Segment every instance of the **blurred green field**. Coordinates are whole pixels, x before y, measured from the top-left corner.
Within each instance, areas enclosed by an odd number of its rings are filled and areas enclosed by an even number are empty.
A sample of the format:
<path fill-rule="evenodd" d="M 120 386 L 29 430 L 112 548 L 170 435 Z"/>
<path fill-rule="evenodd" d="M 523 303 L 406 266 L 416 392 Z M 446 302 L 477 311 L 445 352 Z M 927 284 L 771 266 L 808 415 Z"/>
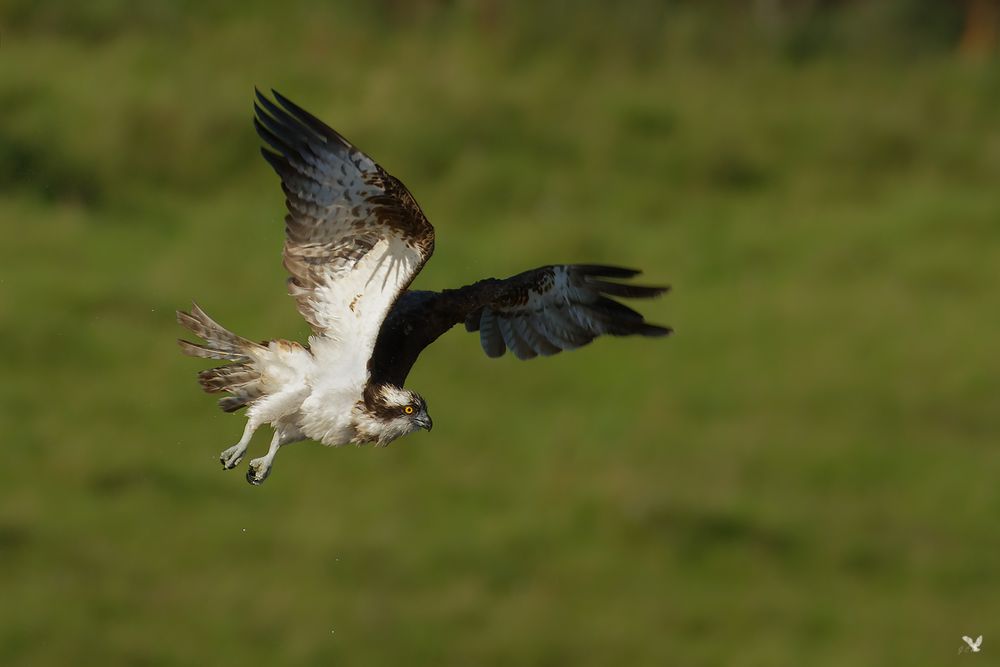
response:
<path fill-rule="evenodd" d="M 164 1 L 135 5 L 105 0 L 88 5 L 16 2 L 0 5 L 0 417 L 6 442 L 0 485 L 0 664 L 603 665 L 937 665 L 990 660 L 1000 638 L 1000 345 L 1000 65 L 957 61 L 946 44 L 949 29 L 881 31 L 897 14 L 839 15 L 769 34 L 692 4 L 640 2 L 611 13 L 597 5 L 499 5 L 257 3 L 206 10 Z M 250 120 L 253 85 L 276 88 L 335 126 L 409 185 L 438 231 L 437 253 L 415 284 L 433 290 L 562 260 L 634 265 L 675 292 L 643 307 L 650 320 L 677 328 L 671 340 L 602 340 L 581 351 L 528 362 L 486 359 L 474 337 L 456 329 L 426 351 L 407 384 L 427 398 L 436 427 L 379 450 L 299 444 L 283 450 L 263 488 L 220 470 L 217 454 L 241 433 L 242 418 L 221 413 L 194 380 L 203 363 L 179 355 L 173 311 L 195 299 L 223 324 L 253 339 L 308 334 L 285 291 L 279 257 L 284 210 L 277 179 L 260 157 Z M 982 656 L 958 655 L 962 634 L 985 636 Z"/>

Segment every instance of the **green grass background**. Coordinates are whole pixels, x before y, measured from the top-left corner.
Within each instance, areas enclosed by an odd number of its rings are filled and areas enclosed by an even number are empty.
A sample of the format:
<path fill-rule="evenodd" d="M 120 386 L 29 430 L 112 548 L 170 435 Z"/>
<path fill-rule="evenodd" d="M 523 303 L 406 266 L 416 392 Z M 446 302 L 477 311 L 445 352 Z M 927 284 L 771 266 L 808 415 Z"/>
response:
<path fill-rule="evenodd" d="M 8 2 L 0 5 L 0 410 L 4 446 L 0 478 L 0 665 L 136 664 L 535 665 L 938 665 L 990 660 L 1000 642 L 1000 452 L 1000 70 L 996 61 L 964 64 L 952 55 L 957 10 L 901 1 L 791 16 L 768 26 L 731 3 L 415 3 L 235 3 L 203 8 L 191 2 Z M 222 323 L 251 338 L 304 337 L 307 331 L 284 292 L 280 260 L 283 207 L 276 177 L 259 157 L 250 119 L 252 86 L 275 87 L 338 128 L 409 185 L 438 231 L 437 253 L 415 285 L 438 289 L 562 260 L 643 267 L 649 282 L 673 284 L 671 296 L 641 306 L 652 321 L 677 327 L 669 340 L 602 340 L 581 351 L 529 362 L 486 359 L 473 336 L 454 330 L 424 354 L 407 383 L 426 397 L 437 427 L 380 450 L 298 444 L 282 451 L 267 485 L 252 489 L 239 472 L 221 472 L 217 457 L 241 433 L 242 419 L 219 412 L 193 378 L 204 364 L 178 354 L 173 311 L 195 299 Z M 981 656 L 958 655 L 962 634 L 986 635 Z"/>

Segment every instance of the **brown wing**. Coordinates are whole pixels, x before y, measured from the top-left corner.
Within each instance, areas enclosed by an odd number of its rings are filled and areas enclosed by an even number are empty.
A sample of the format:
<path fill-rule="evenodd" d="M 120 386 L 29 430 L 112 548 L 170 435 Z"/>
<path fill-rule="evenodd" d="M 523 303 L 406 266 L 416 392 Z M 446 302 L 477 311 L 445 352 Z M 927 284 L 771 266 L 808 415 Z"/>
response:
<path fill-rule="evenodd" d="M 283 264 L 290 275 L 289 290 L 297 302 L 298 310 L 317 333 L 333 338 L 373 343 L 379 326 L 398 295 L 404 291 L 434 251 L 434 230 L 405 186 L 331 128 L 273 90 L 276 104 L 257 91 L 254 124 L 259 135 L 273 151 L 262 147 L 262 153 L 281 178 L 287 209 Z"/>
<path fill-rule="evenodd" d="M 634 285 L 608 280 L 633 278 L 639 271 L 615 267 L 592 265 L 557 265 L 542 267 L 495 283 L 487 304 L 468 314 L 465 320 L 467 331 L 479 331 L 482 347 L 489 357 L 500 357 L 509 348 L 518 359 L 529 359 L 539 355 L 547 356 L 586 345 L 601 335 L 666 336 L 672 329 L 647 323 L 641 314 L 608 297 L 649 298 L 663 294 L 669 288 Z"/>

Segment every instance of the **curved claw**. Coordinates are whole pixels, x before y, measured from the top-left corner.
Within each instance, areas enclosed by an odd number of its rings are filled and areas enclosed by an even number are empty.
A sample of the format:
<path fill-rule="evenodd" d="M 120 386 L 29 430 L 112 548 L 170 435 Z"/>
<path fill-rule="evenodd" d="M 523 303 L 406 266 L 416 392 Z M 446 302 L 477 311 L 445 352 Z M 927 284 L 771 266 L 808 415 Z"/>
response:
<path fill-rule="evenodd" d="M 235 468 L 241 461 L 246 451 L 246 448 L 238 444 L 227 449 L 220 454 L 220 462 L 222 465 L 224 470 L 229 470 Z"/>
<path fill-rule="evenodd" d="M 246 475 L 246 478 L 249 483 L 256 486 L 260 485 L 266 480 L 269 475 L 271 470 L 271 466 L 267 465 L 266 462 L 260 459 L 255 459 L 250 462 Z"/>

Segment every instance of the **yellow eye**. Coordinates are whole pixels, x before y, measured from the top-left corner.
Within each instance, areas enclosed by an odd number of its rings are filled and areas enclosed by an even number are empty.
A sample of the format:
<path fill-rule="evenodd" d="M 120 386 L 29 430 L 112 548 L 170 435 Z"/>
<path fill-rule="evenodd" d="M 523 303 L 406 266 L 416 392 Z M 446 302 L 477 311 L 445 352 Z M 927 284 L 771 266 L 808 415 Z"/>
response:
<path fill-rule="evenodd" d="M 405 414 L 410 415 L 414 413 L 414 407 L 409 405 L 403 408 L 403 410 Z"/>

